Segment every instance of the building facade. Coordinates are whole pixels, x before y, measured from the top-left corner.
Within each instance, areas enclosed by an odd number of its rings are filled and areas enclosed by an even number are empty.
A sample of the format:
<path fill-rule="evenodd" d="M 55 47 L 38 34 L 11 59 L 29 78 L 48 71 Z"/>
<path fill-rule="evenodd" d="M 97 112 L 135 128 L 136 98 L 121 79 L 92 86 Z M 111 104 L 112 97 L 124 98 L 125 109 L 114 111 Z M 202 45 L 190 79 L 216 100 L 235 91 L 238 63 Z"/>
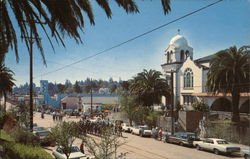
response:
<path fill-rule="evenodd" d="M 213 95 L 206 91 L 206 87 L 207 75 L 209 68 L 209 62 L 214 55 L 210 55 L 205 57 L 194 60 L 193 57 L 193 47 L 189 46 L 188 42 L 184 36 L 180 35 L 176 35 L 176 36 L 172 38 L 165 51 L 165 56 L 164 63 L 160 66 L 162 66 L 162 71 L 166 78 L 170 80 L 170 75 L 172 71 L 173 73 L 174 97 L 174 105 L 180 104 L 186 109 L 192 109 L 191 105 L 194 101 L 198 100 L 202 100 L 209 106 L 211 110 L 222 111 L 231 111 L 232 100 L 230 94 L 225 95 L 221 94 Z M 250 97 L 249 93 L 242 93 L 241 95 L 239 107 L 240 108 L 240 112 L 245 113 L 249 113 L 249 106 L 250 102 L 249 97 Z"/>

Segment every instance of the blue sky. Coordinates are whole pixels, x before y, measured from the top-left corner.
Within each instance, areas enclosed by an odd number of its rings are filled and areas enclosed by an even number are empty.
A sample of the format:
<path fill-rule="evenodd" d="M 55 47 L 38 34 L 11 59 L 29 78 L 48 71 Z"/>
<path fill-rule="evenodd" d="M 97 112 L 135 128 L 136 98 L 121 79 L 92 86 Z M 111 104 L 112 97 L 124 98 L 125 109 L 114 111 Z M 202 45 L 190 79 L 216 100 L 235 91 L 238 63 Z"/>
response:
<path fill-rule="evenodd" d="M 140 10 L 140 14 L 126 14 L 124 10 L 118 7 L 110 1 L 113 14 L 111 19 L 106 18 L 105 12 L 93 3 L 96 26 L 91 26 L 86 18 L 85 20 L 85 27 L 81 35 L 84 43 L 77 45 L 73 39 L 65 38 L 66 49 L 59 45 L 55 44 L 55 53 L 54 53 L 45 37 L 42 37 L 47 63 L 47 67 L 43 64 L 41 56 L 38 50 L 34 48 L 34 83 L 38 84 L 40 79 L 46 79 L 52 82 L 64 82 L 67 78 L 73 82 L 76 80 L 83 80 L 89 77 L 96 79 L 103 79 L 107 80 L 111 77 L 115 80 L 121 79 L 126 80 L 131 78 L 144 69 L 155 69 L 161 71 L 161 65 L 164 61 L 164 51 L 172 37 L 176 35 L 179 28 L 183 36 L 187 39 L 189 44 L 194 50 L 194 59 L 213 54 L 220 50 L 227 48 L 234 45 L 239 46 L 246 45 L 250 45 L 250 1 L 246 0 L 226 0 L 195 14 L 158 30 L 127 44 L 115 49 L 57 72 L 43 76 L 40 75 L 49 72 L 68 64 L 106 49 L 156 27 L 213 2 L 212 0 L 178 0 L 172 1 L 171 6 L 172 10 L 169 14 L 164 15 L 160 1 L 152 0 L 147 0 L 143 1 L 136 1 Z M 15 72 L 16 85 L 23 84 L 29 81 L 29 58 L 27 50 L 23 44 L 19 44 L 20 62 L 16 64 L 14 52 L 10 50 L 6 58 L 6 65 Z"/>

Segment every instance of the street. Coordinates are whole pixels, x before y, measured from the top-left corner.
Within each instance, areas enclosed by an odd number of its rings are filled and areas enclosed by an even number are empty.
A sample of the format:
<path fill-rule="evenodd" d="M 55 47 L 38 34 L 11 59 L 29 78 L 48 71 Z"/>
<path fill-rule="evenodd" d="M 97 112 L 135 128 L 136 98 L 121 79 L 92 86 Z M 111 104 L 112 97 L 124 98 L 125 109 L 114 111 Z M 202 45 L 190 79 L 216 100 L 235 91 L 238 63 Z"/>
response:
<path fill-rule="evenodd" d="M 119 153 L 126 153 L 126 159 L 225 159 L 232 158 L 237 159 L 241 158 L 242 159 L 242 157 L 231 157 L 220 155 L 216 155 L 211 152 L 201 151 L 199 151 L 194 148 L 184 147 L 177 145 L 165 143 L 151 138 L 145 138 L 127 133 L 123 133 L 123 137 L 121 140 L 125 143 L 119 149 Z M 41 114 L 36 112 L 34 116 L 34 123 L 37 123 L 39 127 L 40 126 L 47 127 L 45 128 L 51 127 L 56 125 L 56 122 L 53 121 L 51 115 L 45 115 L 45 119 L 41 119 Z M 76 121 L 80 120 L 74 117 L 68 118 L 64 117 L 64 119 L 62 120 L 69 121 Z M 74 144 L 75 145 L 79 146 L 81 144 L 81 140 L 77 139 Z M 45 150 L 51 153 L 51 148 L 52 150 L 56 147 L 49 147 L 49 148 Z M 97 139 L 98 141 L 98 137 L 92 136 L 93 137 Z"/>

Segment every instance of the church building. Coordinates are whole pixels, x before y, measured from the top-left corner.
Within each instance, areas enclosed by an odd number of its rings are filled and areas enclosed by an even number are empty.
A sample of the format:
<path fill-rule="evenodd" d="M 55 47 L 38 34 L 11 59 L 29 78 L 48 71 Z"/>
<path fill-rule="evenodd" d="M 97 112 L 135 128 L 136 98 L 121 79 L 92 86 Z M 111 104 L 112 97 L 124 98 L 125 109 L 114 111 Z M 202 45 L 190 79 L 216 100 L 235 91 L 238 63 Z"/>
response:
<path fill-rule="evenodd" d="M 173 72 L 174 97 L 174 105 L 181 104 L 185 109 L 189 110 L 193 108 L 191 106 L 194 101 L 198 100 L 202 100 L 209 106 L 211 110 L 220 111 L 231 111 L 232 104 L 232 100 L 230 94 L 226 95 L 220 93 L 216 95 L 214 95 L 206 91 L 206 85 L 207 75 L 209 68 L 209 62 L 214 55 L 211 55 L 197 59 L 194 59 L 193 56 L 194 52 L 192 47 L 188 43 L 187 39 L 183 36 L 178 34 L 171 39 L 165 51 L 165 55 L 164 62 L 161 66 L 163 75 L 165 75 L 167 79 L 170 79 L 171 72 Z M 249 93 L 241 93 L 240 102 L 239 104 L 240 112 L 245 113 L 249 113 L 250 98 Z"/>

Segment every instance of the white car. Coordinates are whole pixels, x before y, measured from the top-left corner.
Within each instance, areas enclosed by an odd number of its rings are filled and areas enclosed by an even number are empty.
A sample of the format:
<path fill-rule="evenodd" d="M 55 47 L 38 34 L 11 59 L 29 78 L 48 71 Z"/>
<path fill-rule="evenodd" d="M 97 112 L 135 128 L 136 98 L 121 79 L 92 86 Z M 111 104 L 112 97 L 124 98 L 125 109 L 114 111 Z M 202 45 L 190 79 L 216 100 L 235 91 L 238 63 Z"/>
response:
<path fill-rule="evenodd" d="M 70 159 L 94 159 L 94 157 L 92 156 L 88 156 L 85 154 L 83 154 L 77 146 L 72 146 L 71 148 L 71 152 L 69 158 Z M 63 152 L 60 147 L 56 147 L 58 148 L 51 153 L 55 156 L 56 159 L 67 159 L 66 155 Z"/>
<path fill-rule="evenodd" d="M 230 144 L 226 141 L 222 139 L 212 138 L 206 138 L 199 141 L 194 141 L 193 144 L 196 148 L 198 150 L 206 150 L 213 151 L 216 155 L 223 153 L 227 154 L 231 154 L 235 152 L 240 152 L 240 147 L 237 147 Z"/>
<path fill-rule="evenodd" d="M 128 126 L 130 125 L 126 123 L 122 123 L 121 126 L 122 126 L 122 130 L 125 132 L 129 132 L 129 134 L 132 130 L 132 127 L 130 126 Z"/>
<path fill-rule="evenodd" d="M 148 126 L 144 125 L 145 126 L 135 126 L 132 128 L 132 132 L 130 133 L 142 136 L 151 136 L 151 131 Z"/>
<path fill-rule="evenodd" d="M 246 159 L 250 159 L 250 150 L 242 150 L 244 158 Z"/>

